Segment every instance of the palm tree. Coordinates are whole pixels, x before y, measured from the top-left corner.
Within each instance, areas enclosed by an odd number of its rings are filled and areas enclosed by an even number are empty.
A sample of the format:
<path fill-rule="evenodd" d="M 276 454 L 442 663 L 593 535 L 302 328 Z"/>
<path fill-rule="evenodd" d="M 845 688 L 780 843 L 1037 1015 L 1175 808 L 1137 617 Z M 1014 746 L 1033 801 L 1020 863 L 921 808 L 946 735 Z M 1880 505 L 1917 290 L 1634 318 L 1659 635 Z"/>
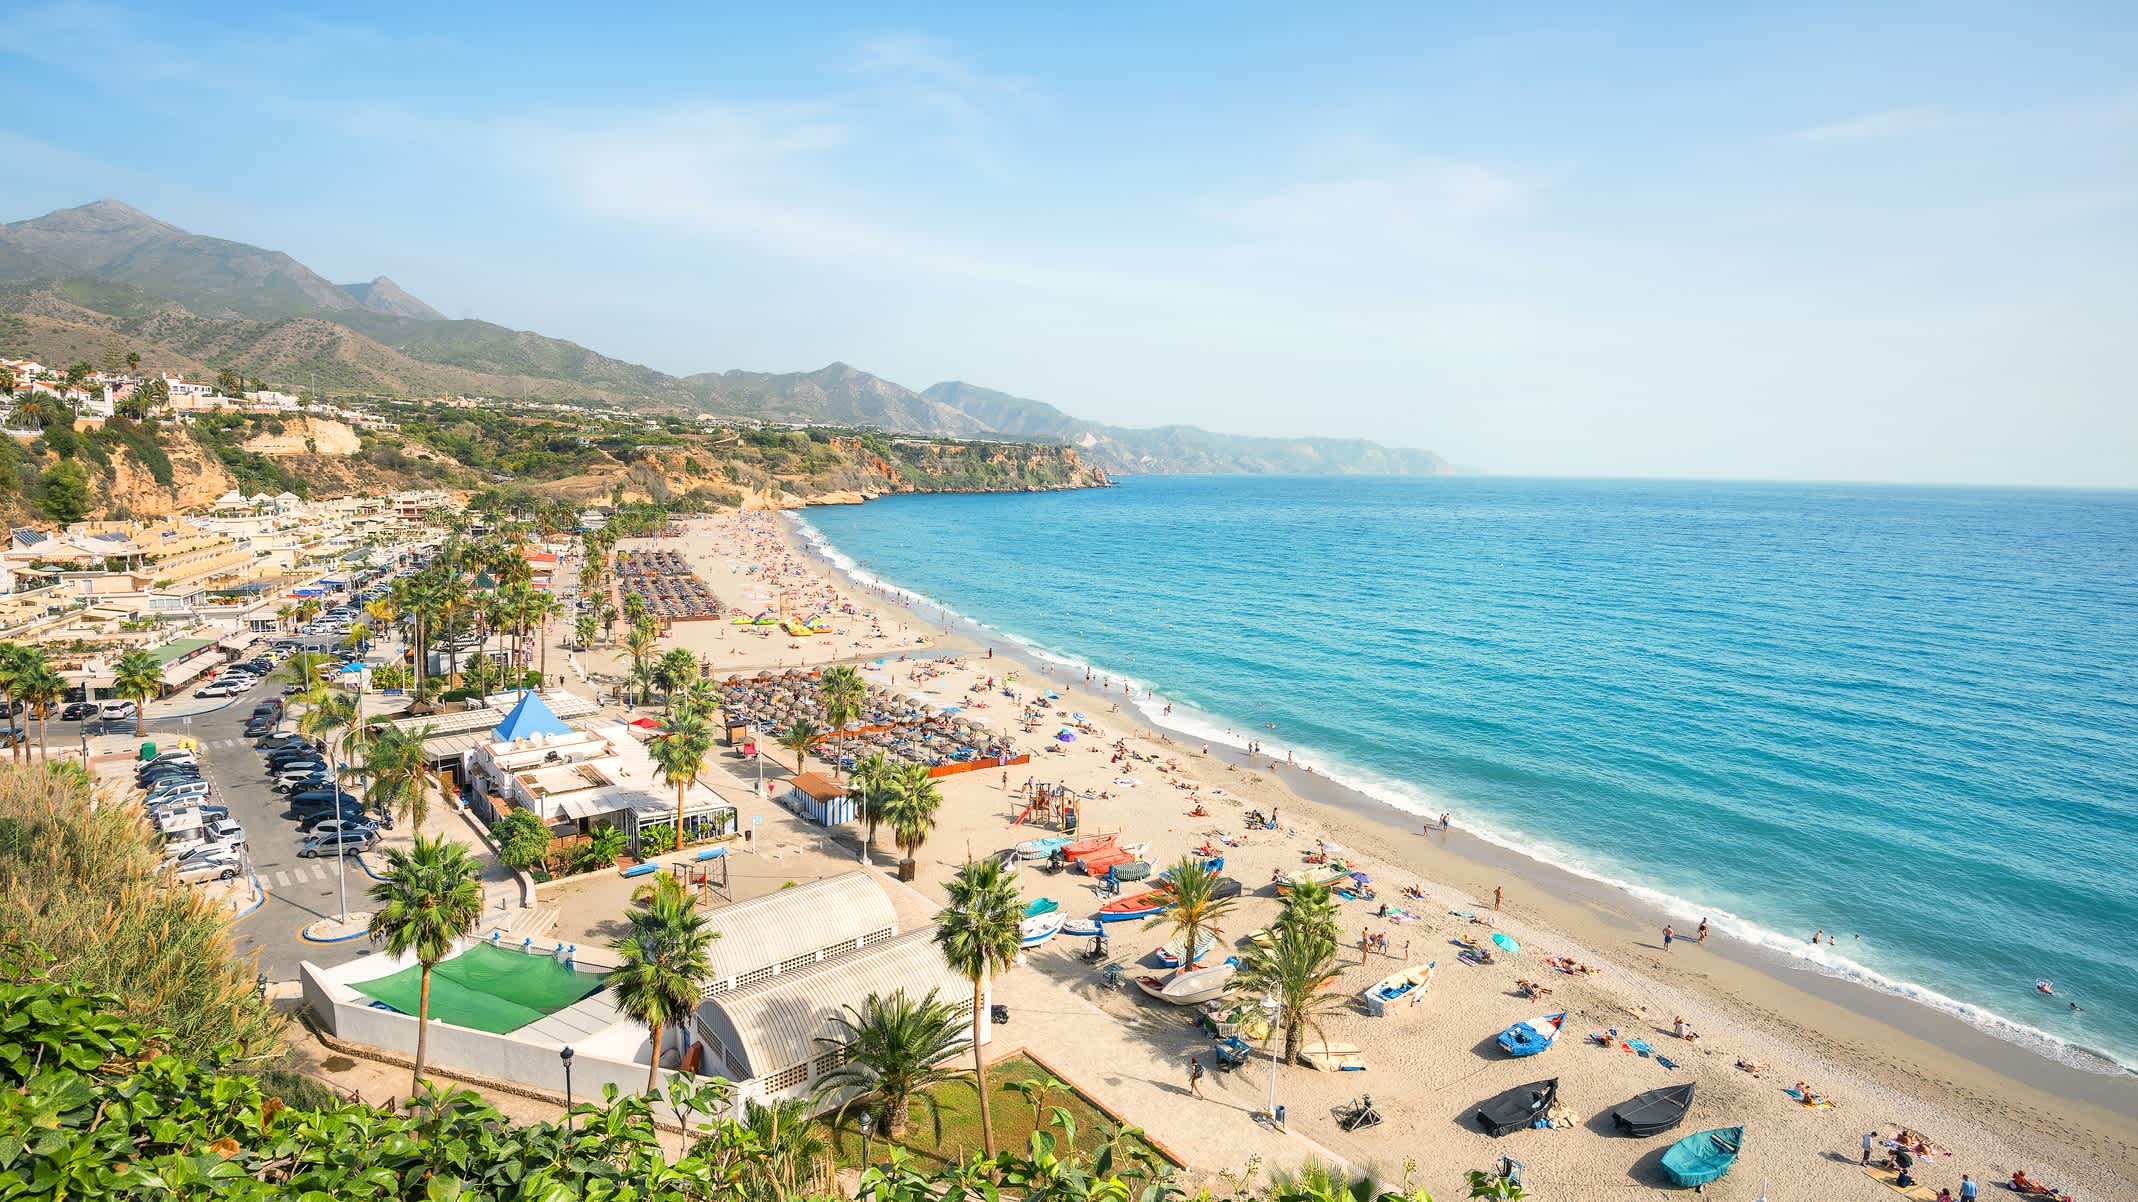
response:
<path fill-rule="evenodd" d="M 66 681 L 46 663 L 41 654 L 15 682 L 15 692 L 26 704 L 27 711 L 36 715 L 39 726 L 39 754 L 41 759 L 49 761 L 48 722 L 50 716 L 67 694 L 69 687 Z"/>
<path fill-rule="evenodd" d="M 644 704 L 645 698 L 641 669 L 645 668 L 658 640 L 658 636 L 650 626 L 640 623 L 633 623 L 624 639 L 623 646 L 632 663 L 632 674 L 634 683 L 642 683 L 638 704 Z"/>
<path fill-rule="evenodd" d="M 779 743 L 796 754 L 796 773 L 804 772 L 806 755 L 811 744 L 824 733 L 814 722 L 806 718 L 797 718 L 779 738 Z"/>
<path fill-rule="evenodd" d="M 359 703 L 353 695 L 320 687 L 307 695 L 307 707 L 296 723 L 298 733 L 309 738 L 331 738 L 336 732 L 353 731 L 358 723 Z M 337 779 L 340 774 L 341 763 L 337 762 Z"/>
<path fill-rule="evenodd" d="M 935 940 L 952 969 L 972 982 L 972 1046 L 984 1151 L 990 1160 L 996 1154 L 979 1032 L 984 1016 L 984 991 L 991 974 L 1007 971 L 1021 947 L 1023 900 L 1016 885 L 999 862 L 993 859 L 966 862 L 947 885 L 949 905 L 935 917 Z"/>
<path fill-rule="evenodd" d="M 34 668 L 43 662 L 43 653 L 37 649 L 13 642 L 0 643 L 0 703 L 4 705 L 9 716 L 11 728 L 14 728 L 13 710 L 15 701 L 22 696 L 22 687 Z M 11 757 L 19 761 L 25 757 L 25 750 L 19 738 L 11 749 Z"/>
<path fill-rule="evenodd" d="M 136 739 L 144 736 L 146 706 L 149 700 L 159 695 L 163 685 L 162 665 L 151 652 L 140 648 L 125 651 L 114 664 L 115 691 L 119 696 L 136 702 Z"/>
<path fill-rule="evenodd" d="M 418 1021 L 419 1032 L 414 1061 L 411 1094 L 420 1086 L 426 1054 L 431 973 L 436 965 L 447 957 L 454 943 L 470 934 L 481 915 L 480 866 L 463 844 L 417 835 L 413 850 L 386 849 L 387 870 L 368 892 L 376 905 L 367 929 L 372 938 L 385 940 L 385 950 L 394 957 L 413 955 L 421 966 Z"/>
<path fill-rule="evenodd" d="M 574 629 L 575 640 L 580 651 L 584 652 L 591 648 L 600 629 L 598 618 L 593 613 L 583 613 L 575 620 Z"/>
<path fill-rule="evenodd" d="M 655 664 L 654 671 L 655 678 L 664 694 L 664 707 L 672 713 L 676 694 L 698 676 L 698 664 L 696 659 L 686 648 L 673 648 L 662 655 Z"/>
<path fill-rule="evenodd" d="M 1184 856 L 1171 869 L 1167 878 L 1172 904 L 1163 917 L 1173 931 L 1179 932 L 1183 939 L 1183 953 L 1178 971 L 1185 972 L 1194 966 L 1198 938 L 1202 932 L 1219 930 L 1218 922 L 1235 907 L 1234 899 L 1218 896 L 1218 886 L 1221 878 L 1192 856 Z"/>
<path fill-rule="evenodd" d="M 646 603 L 643 596 L 637 592 L 627 593 L 623 598 L 624 615 L 627 622 L 632 626 L 636 627 L 646 622 L 648 618 Z"/>
<path fill-rule="evenodd" d="M 752 1099 L 745 1103 L 743 1126 L 755 1136 L 756 1148 L 746 1167 L 745 1197 L 752 1202 L 780 1202 L 784 1199 L 814 1195 L 829 1147 L 819 1126 L 813 1122 L 806 1100 L 791 1099 L 765 1104 Z"/>
<path fill-rule="evenodd" d="M 552 593 L 547 591 L 537 591 L 532 593 L 525 611 L 525 619 L 534 625 L 538 646 L 538 669 L 545 681 L 547 680 L 546 661 L 548 642 L 546 632 L 553 621 L 563 615 L 563 603 Z"/>
<path fill-rule="evenodd" d="M 652 1044 L 647 1083 L 648 1094 L 657 1087 L 664 1028 L 695 1009 L 712 974 L 710 946 L 718 936 L 677 881 L 663 877 L 663 884 L 649 891 L 644 908 L 629 913 L 630 932 L 615 946 L 622 962 L 605 976 L 605 983 L 616 993 L 618 1007 L 631 1018 L 648 1026 Z"/>
<path fill-rule="evenodd" d="M 1293 894 L 1285 899 L 1284 909 L 1265 943 L 1250 947 L 1236 979 L 1245 990 L 1258 991 L 1276 1003 L 1276 1026 L 1284 1035 L 1283 1061 L 1295 1065 L 1302 1029 L 1320 1031 L 1320 1018 L 1347 1004 L 1347 999 L 1326 989 L 1338 974 L 1335 931 L 1318 916 L 1301 912 Z"/>
<path fill-rule="evenodd" d="M 941 1001 L 933 989 L 916 1003 L 900 989 L 887 999 L 871 992 L 859 1008 L 849 1004 L 831 1020 L 839 1027 L 837 1035 L 816 1037 L 829 1050 L 844 1051 L 844 1061 L 821 1076 L 817 1088 L 819 1096 L 850 1089 L 856 1091 L 839 1105 L 833 1119 L 836 1124 L 856 1101 L 880 1111 L 886 1137 L 895 1141 L 905 1133 L 913 1100 L 917 1095 L 939 1121 L 939 1109 L 929 1089 L 950 1082 L 972 1083 L 962 1072 L 948 1068 L 944 1062 L 966 1050 L 965 1022 L 955 1008 Z"/>
<path fill-rule="evenodd" d="M 943 800 L 926 765 L 907 765 L 896 774 L 885 816 L 893 831 L 894 841 L 903 854 L 902 879 L 911 879 L 916 854 L 933 830 L 936 814 Z"/>
<path fill-rule="evenodd" d="M 849 778 L 860 799 L 860 815 L 867 827 L 867 847 L 875 847 L 878 824 L 885 820 L 885 809 L 891 790 L 893 766 L 882 750 L 871 750 L 857 762 Z"/>
<path fill-rule="evenodd" d="M 866 699 L 867 683 L 856 669 L 849 665 L 840 664 L 827 669 L 819 680 L 818 691 L 828 725 L 836 730 L 861 717 Z"/>
<path fill-rule="evenodd" d="M 384 813 L 400 813 L 410 821 L 414 830 L 420 832 L 427 810 L 427 775 L 423 746 L 435 729 L 427 724 L 414 732 L 390 728 L 382 729 L 366 750 L 364 774 L 368 779 L 366 802 Z"/>
<path fill-rule="evenodd" d="M 675 827 L 679 849 L 683 846 L 684 815 L 687 790 L 695 784 L 703 773 L 706 756 L 712 748 L 713 740 L 709 724 L 695 712 L 680 712 L 670 716 L 664 731 L 649 744 L 649 751 L 662 781 L 674 786 L 676 793 Z"/>

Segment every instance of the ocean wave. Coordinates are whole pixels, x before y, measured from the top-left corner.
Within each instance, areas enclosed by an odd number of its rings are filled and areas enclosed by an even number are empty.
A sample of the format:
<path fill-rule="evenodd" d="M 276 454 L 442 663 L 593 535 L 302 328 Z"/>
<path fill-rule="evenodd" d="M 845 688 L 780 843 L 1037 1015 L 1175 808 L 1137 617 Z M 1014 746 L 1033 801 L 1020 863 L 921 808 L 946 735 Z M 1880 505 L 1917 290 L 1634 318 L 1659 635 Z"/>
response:
<path fill-rule="evenodd" d="M 1895 977 L 1823 947 L 1814 949 L 1804 937 L 1787 935 L 1730 912 L 1628 879 L 1550 841 L 1519 830 L 1495 828 L 1464 811 L 1462 831 L 1508 852 L 1617 891 L 1688 924 L 1704 918 L 1722 935 L 1788 961 L 1790 966 L 1922 1005 L 2074 1069 L 2101 1074 L 2138 1073 L 2137 1065 L 1921 984 Z M 1015 647 L 1018 654 L 1047 666 L 1119 682 L 1127 689 L 1130 707 L 1156 727 L 1243 752 L 1253 743 L 1274 760 L 1289 751 L 1300 765 L 1313 765 L 1316 775 L 1395 810 L 1425 819 L 1462 809 L 1460 800 L 1432 794 L 1413 782 L 1392 779 L 1350 765 L 1318 748 L 1300 745 L 1282 746 L 1261 737 L 1254 728 L 1162 694 L 1141 680 L 1092 658 L 1075 656 L 963 614 L 938 599 L 894 583 L 864 569 L 800 515 L 782 514 L 813 551 L 854 582 L 917 609 L 938 611 L 948 619 Z"/>

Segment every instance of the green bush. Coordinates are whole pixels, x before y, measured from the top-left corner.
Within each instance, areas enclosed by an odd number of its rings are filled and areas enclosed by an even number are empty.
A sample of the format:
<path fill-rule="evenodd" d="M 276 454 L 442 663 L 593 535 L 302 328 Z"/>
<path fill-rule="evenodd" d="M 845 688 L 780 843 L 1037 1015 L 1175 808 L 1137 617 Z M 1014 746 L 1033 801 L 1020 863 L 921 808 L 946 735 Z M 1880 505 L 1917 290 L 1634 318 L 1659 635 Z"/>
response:
<path fill-rule="evenodd" d="M 553 842 L 553 835 L 546 825 L 531 811 L 516 809 L 501 817 L 490 829 L 498 843 L 500 861 L 509 868 L 526 869 L 546 862 Z"/>

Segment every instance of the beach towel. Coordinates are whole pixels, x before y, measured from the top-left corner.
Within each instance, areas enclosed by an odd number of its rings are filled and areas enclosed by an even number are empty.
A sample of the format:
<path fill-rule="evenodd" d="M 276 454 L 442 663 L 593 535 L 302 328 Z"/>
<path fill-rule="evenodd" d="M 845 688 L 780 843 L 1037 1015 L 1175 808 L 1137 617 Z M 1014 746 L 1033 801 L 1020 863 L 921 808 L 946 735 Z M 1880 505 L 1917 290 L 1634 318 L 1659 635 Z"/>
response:
<path fill-rule="evenodd" d="M 1867 1166 L 1862 1169 L 1864 1174 L 1890 1190 L 1904 1197 L 1922 1202 L 1936 1202 L 1936 1192 L 1919 1183 L 1905 1188 L 1896 1184 L 1899 1174 L 1895 1169 L 1873 1166 Z"/>
<path fill-rule="evenodd" d="M 1830 1109 L 1834 1107 L 1833 1101 L 1821 1098 L 1818 1102 L 1807 1101 L 1801 1093 L 1793 1088 L 1782 1090 L 1800 1105 L 1815 1109 Z"/>
<path fill-rule="evenodd" d="M 1654 1057 L 1656 1062 L 1665 1068 L 1670 1070 L 1674 1070 L 1678 1068 L 1680 1064 L 1660 1055 Z"/>
<path fill-rule="evenodd" d="M 1643 1057 L 1648 1057 L 1653 1049 L 1643 1040 L 1630 1040 L 1626 1045 L 1635 1053 Z"/>

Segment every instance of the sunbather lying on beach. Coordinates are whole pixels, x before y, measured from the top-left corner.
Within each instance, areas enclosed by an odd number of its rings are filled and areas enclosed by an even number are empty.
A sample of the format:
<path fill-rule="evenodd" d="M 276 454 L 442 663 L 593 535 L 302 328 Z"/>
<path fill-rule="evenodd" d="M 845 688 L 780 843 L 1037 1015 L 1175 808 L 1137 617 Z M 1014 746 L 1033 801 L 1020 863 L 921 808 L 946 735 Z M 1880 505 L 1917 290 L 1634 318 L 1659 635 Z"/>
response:
<path fill-rule="evenodd" d="M 1808 1107 L 1819 1107 L 1833 1104 L 1830 1099 L 1810 1088 L 1806 1082 L 1800 1080 L 1795 1084 L 1793 1091 L 1800 1103 Z"/>
<path fill-rule="evenodd" d="M 1424 900 L 1425 896 L 1421 887 L 1417 883 L 1412 883 L 1404 888 L 1402 892 L 1406 898 L 1417 900 Z"/>
<path fill-rule="evenodd" d="M 1539 1000 L 1551 994 L 1551 989 L 1538 983 L 1522 979 L 1517 981 L 1517 991 L 1522 997 L 1532 1000 Z"/>
<path fill-rule="evenodd" d="M 1769 1065 L 1765 1062 L 1756 1061 L 1740 1058 L 1735 1061 L 1735 1067 L 1740 1070 L 1758 1076 L 1768 1069 Z"/>
<path fill-rule="evenodd" d="M 1699 1037 L 1696 1031 L 1689 1027 L 1682 1015 L 1673 1017 L 1673 1033 L 1676 1037 L 1689 1042 L 1696 1041 Z"/>

